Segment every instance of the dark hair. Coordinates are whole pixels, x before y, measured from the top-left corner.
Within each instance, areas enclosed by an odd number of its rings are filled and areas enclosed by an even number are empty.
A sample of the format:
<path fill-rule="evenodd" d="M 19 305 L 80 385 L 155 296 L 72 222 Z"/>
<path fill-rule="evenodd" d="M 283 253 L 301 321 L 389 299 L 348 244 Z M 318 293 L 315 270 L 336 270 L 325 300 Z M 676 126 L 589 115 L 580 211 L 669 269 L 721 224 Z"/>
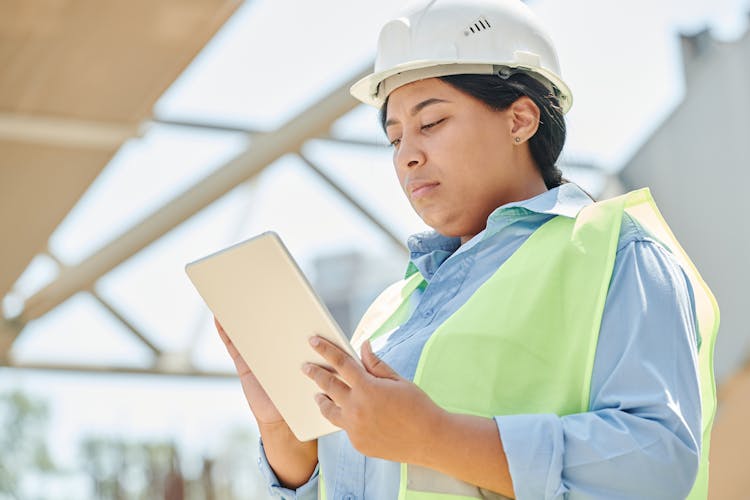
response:
<path fill-rule="evenodd" d="M 555 95 L 543 84 L 527 74 L 518 72 L 505 79 L 495 74 L 487 75 L 467 74 L 444 76 L 439 78 L 457 89 L 483 102 L 494 110 L 503 111 L 520 97 L 527 96 L 536 104 L 540 111 L 540 120 L 538 130 L 529 140 L 530 151 L 548 190 L 566 182 L 556 162 L 562 150 L 566 136 L 566 126 L 561 108 Z M 381 126 L 385 129 L 388 99 L 387 98 L 380 110 Z"/>

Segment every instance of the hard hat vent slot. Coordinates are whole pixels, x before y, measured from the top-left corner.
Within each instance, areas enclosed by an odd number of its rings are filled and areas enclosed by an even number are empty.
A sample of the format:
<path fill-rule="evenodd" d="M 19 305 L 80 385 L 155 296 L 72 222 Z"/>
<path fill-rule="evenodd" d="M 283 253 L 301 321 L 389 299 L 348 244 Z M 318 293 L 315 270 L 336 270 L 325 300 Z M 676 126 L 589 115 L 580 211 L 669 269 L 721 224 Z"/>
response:
<path fill-rule="evenodd" d="M 471 24 L 464 30 L 464 34 L 467 36 L 478 33 L 487 29 L 492 28 L 490 24 L 484 16 L 482 16 L 476 20 Z"/>

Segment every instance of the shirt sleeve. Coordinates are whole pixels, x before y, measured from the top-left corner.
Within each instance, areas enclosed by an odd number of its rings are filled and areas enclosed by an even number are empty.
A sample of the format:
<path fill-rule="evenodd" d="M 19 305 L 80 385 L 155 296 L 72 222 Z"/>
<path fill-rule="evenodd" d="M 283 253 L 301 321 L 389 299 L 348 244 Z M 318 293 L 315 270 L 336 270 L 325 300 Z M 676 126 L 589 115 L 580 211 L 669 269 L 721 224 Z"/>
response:
<path fill-rule="evenodd" d="M 692 289 L 682 270 L 660 245 L 648 238 L 629 242 L 618 252 L 603 315 L 593 370 L 589 412 L 560 417 L 553 415 L 516 415 L 495 417 L 507 457 L 517 499 L 673 499 L 687 497 L 696 476 L 700 457 L 701 415 L 697 353 L 697 338 Z"/>
<path fill-rule="evenodd" d="M 289 489 L 281 486 L 279 481 L 269 463 L 261 440 L 259 446 L 259 451 L 258 466 L 268 486 L 268 490 L 272 498 L 281 498 L 285 500 L 317 500 L 318 496 L 318 487 L 319 465 L 317 465 L 308 481 L 295 490 Z"/>

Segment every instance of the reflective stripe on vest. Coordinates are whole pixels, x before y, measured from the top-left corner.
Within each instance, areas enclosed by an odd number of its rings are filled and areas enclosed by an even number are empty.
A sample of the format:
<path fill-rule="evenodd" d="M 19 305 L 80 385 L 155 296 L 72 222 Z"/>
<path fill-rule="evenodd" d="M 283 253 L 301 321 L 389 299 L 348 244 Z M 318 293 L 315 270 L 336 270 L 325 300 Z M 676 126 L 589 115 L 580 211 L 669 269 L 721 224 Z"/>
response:
<path fill-rule="evenodd" d="M 438 405 L 452 412 L 484 416 L 530 413 L 552 413 L 563 415 L 588 411 L 590 383 L 600 324 L 615 258 L 623 212 L 627 212 L 668 249 L 684 269 L 693 286 L 700 337 L 699 362 L 703 418 L 703 446 L 699 473 L 689 499 L 706 499 L 708 486 L 708 455 L 710 432 L 716 405 L 712 363 L 713 350 L 718 323 L 718 308 L 712 294 L 662 218 L 647 188 L 585 207 L 574 219 L 558 216 L 538 228 L 505 263 L 449 318 L 437 328 L 425 345 L 419 360 L 414 380 Z M 430 469 L 402 463 L 399 499 L 414 500 L 506 498 Z M 397 326 L 408 318 L 408 297 L 423 281 L 417 273 L 388 288 L 366 312 L 351 341 L 356 346 Z"/>

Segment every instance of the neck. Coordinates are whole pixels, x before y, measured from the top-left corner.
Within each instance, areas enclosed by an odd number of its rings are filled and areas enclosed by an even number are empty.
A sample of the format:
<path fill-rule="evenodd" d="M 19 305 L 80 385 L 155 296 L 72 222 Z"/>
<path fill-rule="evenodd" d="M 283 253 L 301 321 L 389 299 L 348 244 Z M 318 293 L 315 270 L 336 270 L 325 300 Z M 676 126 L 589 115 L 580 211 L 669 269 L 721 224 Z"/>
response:
<path fill-rule="evenodd" d="M 534 165 L 534 175 L 523 176 L 519 182 L 515 187 L 512 194 L 503 200 L 499 200 L 495 208 L 499 207 L 508 203 L 518 202 L 532 198 L 548 191 L 545 182 Z M 462 245 L 475 236 L 478 232 L 459 237 Z M 489 213 L 483 219 L 485 224 Z"/>

